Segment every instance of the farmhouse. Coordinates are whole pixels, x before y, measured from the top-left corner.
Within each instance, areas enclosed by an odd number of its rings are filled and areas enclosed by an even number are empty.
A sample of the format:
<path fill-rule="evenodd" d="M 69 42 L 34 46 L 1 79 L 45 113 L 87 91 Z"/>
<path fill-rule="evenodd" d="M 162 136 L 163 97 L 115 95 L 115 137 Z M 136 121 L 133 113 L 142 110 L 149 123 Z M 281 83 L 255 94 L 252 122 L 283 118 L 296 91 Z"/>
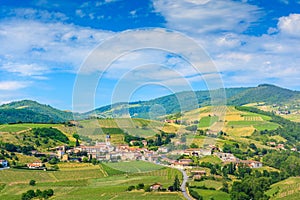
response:
<path fill-rule="evenodd" d="M 173 163 L 172 165 L 175 167 L 182 168 L 189 167 L 189 166 L 192 162 L 192 160 L 190 159 L 180 159 L 180 160 Z"/>
<path fill-rule="evenodd" d="M 163 186 L 162 188 L 162 184 L 158 183 L 156 183 L 152 185 L 151 184 L 150 189 L 151 191 L 155 191 L 162 190 Z"/>
<path fill-rule="evenodd" d="M 262 163 L 258 161 L 248 160 L 241 160 L 237 159 L 236 161 L 232 162 L 233 163 L 238 167 L 239 165 L 243 165 L 247 166 L 251 168 L 259 168 L 263 166 L 263 165 Z"/>
<path fill-rule="evenodd" d="M 32 163 L 28 163 L 27 166 L 29 169 L 38 169 L 43 167 L 43 163 L 39 161 L 36 161 Z"/>
<path fill-rule="evenodd" d="M 8 161 L 6 160 L 0 160 L 0 167 L 4 168 L 7 167 L 8 167 Z"/>
<path fill-rule="evenodd" d="M 233 154 L 229 153 L 216 152 L 213 154 L 220 158 L 223 162 L 233 162 L 237 161 L 237 159 Z"/>
<path fill-rule="evenodd" d="M 191 171 L 191 173 L 193 176 L 194 181 L 196 179 L 197 180 L 201 179 L 202 176 L 206 176 L 206 171 L 204 170 L 195 170 Z"/>

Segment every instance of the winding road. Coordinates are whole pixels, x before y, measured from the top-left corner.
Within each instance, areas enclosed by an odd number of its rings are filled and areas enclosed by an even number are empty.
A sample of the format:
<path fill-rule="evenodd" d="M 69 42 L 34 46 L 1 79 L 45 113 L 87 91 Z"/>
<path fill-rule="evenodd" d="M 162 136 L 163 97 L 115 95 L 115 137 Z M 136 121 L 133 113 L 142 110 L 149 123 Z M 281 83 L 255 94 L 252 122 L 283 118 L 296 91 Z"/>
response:
<path fill-rule="evenodd" d="M 189 200 L 193 200 L 186 191 L 186 184 L 188 180 L 188 177 L 186 173 L 183 169 L 182 169 L 175 168 L 178 169 L 180 172 L 181 170 L 181 172 L 183 176 L 183 180 L 181 186 L 181 190 L 185 198 Z"/>
<path fill-rule="evenodd" d="M 180 189 L 181 187 L 181 191 L 184 197 L 188 200 L 195 200 L 187 193 L 186 188 L 186 184 L 188 180 L 188 177 L 185 170 L 178 168 L 167 165 L 161 164 L 156 163 L 156 164 L 166 167 L 173 168 L 178 170 L 182 173 L 183 177 L 183 179 Z"/>

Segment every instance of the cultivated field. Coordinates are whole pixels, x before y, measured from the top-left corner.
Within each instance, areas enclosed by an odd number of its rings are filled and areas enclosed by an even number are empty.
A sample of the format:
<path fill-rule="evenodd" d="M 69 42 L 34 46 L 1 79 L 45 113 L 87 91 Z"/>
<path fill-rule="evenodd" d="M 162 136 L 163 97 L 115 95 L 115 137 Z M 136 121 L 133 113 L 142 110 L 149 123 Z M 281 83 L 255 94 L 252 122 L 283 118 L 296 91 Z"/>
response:
<path fill-rule="evenodd" d="M 267 195 L 271 196 L 271 199 L 294 200 L 298 200 L 300 195 L 300 177 L 292 177 L 285 180 L 272 185 L 270 190 L 268 192 L 267 190 Z"/>
<path fill-rule="evenodd" d="M 60 171 L 46 171 L 20 170 L 13 169 L 3 170 L 0 171 L 0 200 L 19 200 L 22 193 L 30 189 L 36 190 L 37 189 L 43 190 L 53 188 L 55 196 L 50 199 L 84 199 L 88 200 L 101 199 L 154 199 L 184 199 L 181 193 L 159 192 L 145 192 L 142 190 L 134 190 L 130 192 L 127 191 L 128 186 L 143 183 L 147 186 L 157 182 L 159 182 L 166 188 L 173 184 L 174 178 L 176 174 L 181 176 L 180 172 L 174 169 L 168 168 L 162 168 L 158 166 L 159 169 L 154 170 L 153 164 L 145 163 L 138 161 L 142 163 L 133 162 L 119 163 L 123 167 L 128 169 L 135 165 L 135 171 L 141 171 L 138 173 L 115 173 L 114 175 L 110 175 L 113 169 L 114 168 L 106 168 L 101 165 L 93 165 L 85 163 L 59 163 Z M 36 180 L 36 186 L 29 186 L 28 182 L 32 179 Z"/>

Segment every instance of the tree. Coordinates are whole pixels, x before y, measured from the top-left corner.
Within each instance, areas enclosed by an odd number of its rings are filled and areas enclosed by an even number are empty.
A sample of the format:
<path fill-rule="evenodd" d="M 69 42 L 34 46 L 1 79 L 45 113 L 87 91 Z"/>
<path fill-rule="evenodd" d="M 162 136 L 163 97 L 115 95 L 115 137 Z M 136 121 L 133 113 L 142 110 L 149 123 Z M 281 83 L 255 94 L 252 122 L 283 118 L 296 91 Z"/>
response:
<path fill-rule="evenodd" d="M 225 181 L 223 182 L 223 186 L 220 190 L 224 192 L 228 193 L 229 191 L 228 183 Z"/>
<path fill-rule="evenodd" d="M 128 187 L 127 190 L 130 191 L 134 190 L 135 188 L 136 187 L 132 185 Z"/>
<path fill-rule="evenodd" d="M 92 158 L 91 161 L 93 165 L 96 165 L 98 162 L 96 158 Z"/>
<path fill-rule="evenodd" d="M 34 186 L 36 183 L 36 181 L 34 180 L 30 180 L 29 183 L 29 185 Z"/>
<path fill-rule="evenodd" d="M 197 130 L 198 126 L 196 125 L 190 125 L 192 126 L 187 126 L 185 129 L 189 131 L 195 132 Z"/>
<path fill-rule="evenodd" d="M 34 190 L 29 190 L 25 193 L 23 193 L 21 199 L 24 200 L 29 200 L 35 197 L 35 193 Z"/>
<path fill-rule="evenodd" d="M 73 138 L 77 139 L 76 140 L 76 142 L 75 146 L 80 146 L 79 140 L 80 138 L 79 134 L 75 133 L 73 134 Z"/>
<path fill-rule="evenodd" d="M 198 148 L 199 146 L 194 143 L 193 142 L 190 146 L 190 148 Z"/>
<path fill-rule="evenodd" d="M 137 190 L 144 189 L 145 185 L 144 187 L 144 183 L 139 183 L 136 187 Z"/>
<path fill-rule="evenodd" d="M 176 191 L 180 191 L 181 190 L 180 187 L 180 182 L 178 176 L 179 175 L 176 175 L 174 181 L 173 186 L 173 190 Z"/>

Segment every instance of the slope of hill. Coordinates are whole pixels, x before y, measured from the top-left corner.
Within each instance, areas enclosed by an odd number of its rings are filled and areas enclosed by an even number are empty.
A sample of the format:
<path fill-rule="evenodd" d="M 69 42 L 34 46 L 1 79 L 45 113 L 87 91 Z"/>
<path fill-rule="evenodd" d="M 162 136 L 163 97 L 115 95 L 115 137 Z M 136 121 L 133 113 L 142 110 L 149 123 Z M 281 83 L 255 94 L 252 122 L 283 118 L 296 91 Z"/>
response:
<path fill-rule="evenodd" d="M 211 104 L 211 92 L 218 92 L 218 89 L 213 91 L 198 91 L 194 92 L 190 91 L 181 92 L 161 97 L 147 101 L 143 101 L 127 103 L 120 103 L 109 106 L 100 107 L 86 114 L 93 114 L 100 117 L 123 117 L 128 114 L 132 117 L 137 118 L 153 118 L 153 116 L 149 116 L 150 113 L 155 116 L 159 116 L 177 113 L 178 112 L 193 110 L 203 106 L 207 106 Z M 242 105 L 250 103 L 263 102 L 270 105 L 278 103 L 282 104 L 287 103 L 292 103 L 300 100 L 300 92 L 282 88 L 273 85 L 263 84 L 256 87 L 227 88 L 225 91 L 228 105 Z"/>
<path fill-rule="evenodd" d="M 232 105 L 242 105 L 250 103 L 260 102 L 264 102 L 268 104 L 287 103 L 289 103 L 298 99 L 300 99 L 300 92 L 282 88 L 272 85 L 266 84 L 262 84 L 257 87 L 251 88 L 249 88 L 235 95 L 228 99 L 228 103 Z"/>
<path fill-rule="evenodd" d="M 50 123 L 48 122 L 58 123 L 73 119 L 74 114 L 77 119 L 81 119 L 93 116 L 103 118 L 112 117 L 117 118 L 124 117 L 128 117 L 150 119 L 157 119 L 162 116 L 193 110 L 202 107 L 211 105 L 211 93 L 217 93 L 222 90 L 207 91 L 198 91 L 194 92 L 190 91 L 186 91 L 173 94 L 157 98 L 147 101 L 143 101 L 124 103 L 118 103 L 101 107 L 89 112 L 80 114 L 62 111 L 47 105 L 40 104 L 35 101 L 26 100 L 14 102 L 0 106 L 0 123 L 15 123 L 19 122 Z M 226 88 L 225 91 L 228 105 L 233 105 L 237 106 L 252 103 L 263 102 L 268 105 L 277 104 L 292 104 L 299 103 L 300 99 L 300 92 L 282 88 L 273 85 L 263 84 L 256 87 Z"/>
<path fill-rule="evenodd" d="M 0 108 L 0 123 L 15 123 L 20 122 L 43 123 L 59 123 L 64 122 L 73 118 L 73 114 L 71 112 L 67 112 L 56 109 L 48 105 L 44 105 L 39 103 L 35 101 L 27 100 L 23 100 L 1 105 Z"/>

